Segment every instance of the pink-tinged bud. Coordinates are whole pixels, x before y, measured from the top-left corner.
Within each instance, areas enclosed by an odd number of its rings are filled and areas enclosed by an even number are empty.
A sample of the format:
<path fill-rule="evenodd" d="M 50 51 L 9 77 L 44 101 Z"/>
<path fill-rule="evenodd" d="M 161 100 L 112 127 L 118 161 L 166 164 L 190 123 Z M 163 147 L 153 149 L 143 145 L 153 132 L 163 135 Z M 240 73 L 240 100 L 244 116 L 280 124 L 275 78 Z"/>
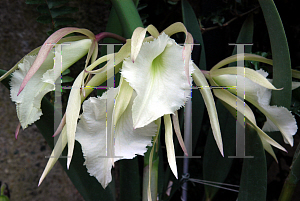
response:
<path fill-rule="evenodd" d="M 17 139 L 18 136 L 20 131 L 21 123 L 19 122 L 15 131 L 15 138 Z"/>

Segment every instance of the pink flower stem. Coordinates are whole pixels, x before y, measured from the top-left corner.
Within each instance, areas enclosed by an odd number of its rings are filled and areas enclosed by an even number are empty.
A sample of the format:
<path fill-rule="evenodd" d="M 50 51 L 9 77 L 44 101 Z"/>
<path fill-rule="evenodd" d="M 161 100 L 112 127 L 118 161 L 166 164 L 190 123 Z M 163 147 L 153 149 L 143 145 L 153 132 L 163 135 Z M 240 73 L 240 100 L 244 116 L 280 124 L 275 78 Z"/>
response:
<path fill-rule="evenodd" d="M 123 43 L 126 43 L 126 39 L 123 37 L 113 33 L 107 32 L 102 32 L 98 34 L 95 36 L 97 42 L 98 42 L 103 39 L 106 38 L 112 38 L 117 40 Z"/>

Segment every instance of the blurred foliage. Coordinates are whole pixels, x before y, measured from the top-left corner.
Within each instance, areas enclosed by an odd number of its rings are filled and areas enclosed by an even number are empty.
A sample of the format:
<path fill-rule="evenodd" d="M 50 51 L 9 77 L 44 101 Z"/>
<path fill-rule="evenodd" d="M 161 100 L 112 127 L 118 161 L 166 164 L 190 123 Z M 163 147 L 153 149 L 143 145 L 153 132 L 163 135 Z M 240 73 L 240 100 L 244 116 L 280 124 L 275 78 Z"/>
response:
<path fill-rule="evenodd" d="M 41 15 L 36 19 L 38 23 L 47 24 L 51 24 L 51 30 L 46 33 L 50 35 L 56 31 L 57 30 L 68 25 L 72 25 L 76 23 L 75 19 L 69 17 L 65 17 L 65 15 L 74 13 L 78 11 L 78 8 L 74 7 L 70 7 L 65 4 L 70 1 L 68 0 L 26 0 L 26 4 L 38 4 L 38 5 L 36 9 Z"/>

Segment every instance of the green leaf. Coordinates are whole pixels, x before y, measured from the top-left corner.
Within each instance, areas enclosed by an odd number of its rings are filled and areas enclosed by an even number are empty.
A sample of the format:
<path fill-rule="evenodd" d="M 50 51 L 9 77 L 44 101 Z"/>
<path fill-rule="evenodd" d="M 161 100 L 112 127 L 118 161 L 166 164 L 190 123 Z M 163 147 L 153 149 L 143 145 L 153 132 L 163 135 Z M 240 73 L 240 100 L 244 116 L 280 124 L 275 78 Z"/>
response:
<path fill-rule="evenodd" d="M 137 201 L 141 200 L 141 190 L 139 168 L 138 159 L 136 156 L 134 159 L 128 160 L 121 160 L 119 161 L 120 167 L 120 200 L 125 201 Z"/>
<path fill-rule="evenodd" d="M 53 21 L 54 19 L 54 23 L 55 27 L 67 25 L 71 25 L 76 23 L 76 20 L 75 20 L 71 18 L 54 18 Z"/>
<path fill-rule="evenodd" d="M 43 24 L 47 24 L 52 23 L 52 17 L 49 15 L 41 15 L 43 16 L 39 16 L 37 19 L 37 21 Z"/>
<path fill-rule="evenodd" d="M 24 3 L 29 4 L 41 4 L 45 3 L 45 0 L 26 0 L 26 2 Z"/>
<path fill-rule="evenodd" d="M 253 40 L 253 31 L 254 27 L 253 18 L 253 14 L 249 15 L 243 24 L 238 36 L 237 41 L 236 39 L 236 44 L 251 44 Z M 251 53 L 252 49 L 252 45 L 245 45 L 245 53 Z M 237 54 L 237 46 L 235 46 L 233 51 L 232 54 L 233 55 Z M 229 67 L 237 66 L 236 62 L 232 62 L 234 63 L 229 64 Z"/>
<path fill-rule="evenodd" d="M 69 74 L 71 72 L 70 69 L 66 69 L 66 70 L 62 72 L 62 74 L 63 76 Z"/>
<path fill-rule="evenodd" d="M 245 133 L 246 143 L 245 141 L 246 147 L 246 156 L 253 156 L 253 158 L 244 158 L 241 178 L 239 192 L 238 200 L 245 201 L 259 201 L 266 200 L 267 184 L 267 168 L 266 163 L 265 152 L 260 138 L 257 133 L 252 127 L 247 124 L 246 126 Z"/>
<path fill-rule="evenodd" d="M 206 70 L 206 61 L 204 45 L 202 35 L 198 21 L 193 9 L 187 0 L 182 0 L 182 4 L 183 22 L 187 29 L 187 31 L 191 33 L 193 37 L 197 42 L 195 42 L 196 46 L 199 42 L 201 51 L 199 64 L 199 68 L 203 70 Z M 196 147 L 196 144 L 200 133 L 204 111 L 204 107 L 205 105 L 203 99 L 198 90 L 193 90 L 192 93 L 192 109 L 193 107 L 192 117 L 193 121 L 192 121 L 193 151 Z M 196 48 L 195 46 L 194 49 Z"/>
<path fill-rule="evenodd" d="M 300 144 L 298 144 L 297 148 L 294 155 L 293 160 L 291 167 L 291 169 L 295 171 L 296 169 L 297 171 L 298 172 L 293 175 L 295 176 L 297 180 L 295 181 L 299 182 L 300 180 Z"/>
<path fill-rule="evenodd" d="M 262 9 L 263 13 L 266 23 L 268 31 L 271 44 L 273 63 L 273 85 L 277 88 L 283 88 L 283 90 L 277 91 L 272 91 L 272 96 L 271 103 L 272 105 L 283 106 L 289 109 L 291 101 L 291 86 L 292 80 L 291 65 L 288 45 L 284 29 L 279 15 L 276 7 L 273 0 L 259 0 L 259 3 Z"/>
<path fill-rule="evenodd" d="M 210 130 L 207 140 L 204 153 L 203 160 L 203 178 L 206 180 L 218 182 L 223 183 L 227 177 L 232 165 L 233 158 L 228 158 L 228 156 L 234 156 L 236 148 L 235 140 L 236 136 L 236 121 L 230 113 L 224 106 L 219 99 L 216 104 L 218 115 L 220 123 L 222 138 L 224 145 L 224 159 L 218 152 L 216 144 L 213 138 Z M 252 43 L 253 37 L 253 18 L 251 14 L 245 21 L 241 29 L 238 37 L 235 43 Z M 219 189 L 214 187 L 205 186 L 206 197 L 212 199 L 215 195 Z M 245 46 L 245 53 L 251 53 L 251 46 Z M 232 56 L 236 54 L 236 46 L 232 52 Z M 232 62 L 229 66 L 236 66 L 236 62 Z"/>
<path fill-rule="evenodd" d="M 39 5 L 37 8 L 37 11 L 44 14 L 50 14 L 49 9 L 47 4 L 41 4 L 43 5 Z"/>
<path fill-rule="evenodd" d="M 112 189 L 114 184 L 110 184 L 105 191 L 95 178 L 90 176 L 86 168 L 83 164 L 84 160 L 80 144 L 76 140 L 72 163 L 69 170 L 67 170 L 66 162 L 66 158 L 60 158 L 59 161 L 62 166 L 73 183 L 74 185 L 86 201 L 102 200 L 113 201 L 114 199 L 114 193 Z M 44 97 L 41 104 L 43 114 L 40 119 L 35 123 L 41 132 L 43 136 L 46 140 L 48 145 L 53 149 L 54 145 L 54 138 L 52 138 L 54 131 L 53 124 L 54 126 L 54 108 L 52 104 Z M 11 75 L 5 79 L 1 82 L 9 89 L 9 82 Z M 0 69 L 0 75 L 3 75 L 6 71 Z M 65 149 L 62 155 L 65 156 L 67 155 L 67 149 Z"/>
<path fill-rule="evenodd" d="M 205 146 L 205 149 L 203 159 L 203 180 L 218 182 L 223 183 L 225 180 L 229 172 L 232 165 L 233 158 L 228 158 L 228 156 L 234 156 L 235 152 L 235 145 L 236 125 L 236 121 L 219 100 L 218 100 L 216 104 L 217 109 L 218 113 L 218 117 L 220 121 L 220 125 L 222 136 L 223 143 L 224 147 L 224 158 L 220 153 L 218 149 L 212 133 L 211 129 L 210 129 Z M 206 197 L 211 200 L 215 195 L 219 189 L 215 187 L 205 185 L 205 189 Z"/>
<path fill-rule="evenodd" d="M 204 44 L 201 31 L 200 28 L 200 26 L 197 19 L 195 14 L 191 6 L 188 2 L 187 0 L 182 0 L 182 6 L 183 20 L 184 24 L 189 32 L 191 33 L 193 37 L 201 46 L 201 50 L 200 63 L 199 65 L 200 69 L 205 70 L 206 70 L 206 60 L 205 53 Z"/>
<path fill-rule="evenodd" d="M 117 0 L 111 0 L 112 3 L 114 8 L 115 9 L 122 27 L 125 38 L 131 38 L 133 31 L 138 27 L 143 27 L 143 25 L 138 12 L 134 3 L 132 0 L 121 0 L 123 1 Z"/>
<path fill-rule="evenodd" d="M 299 183 L 300 179 L 300 144 L 298 144 L 298 146 L 295 152 L 293 159 L 292 165 L 291 165 L 289 174 L 285 181 L 279 200 L 280 201 L 288 201 L 292 200 L 293 195 L 298 183 Z"/>
<path fill-rule="evenodd" d="M 47 0 L 48 5 L 51 10 L 53 7 L 54 7 L 62 5 L 70 1 L 68 0 Z"/>
<path fill-rule="evenodd" d="M 63 83 L 71 82 L 75 79 L 69 76 L 63 76 L 61 82 L 62 83 Z"/>
<path fill-rule="evenodd" d="M 52 17 L 55 18 L 58 16 L 62 15 L 67 14 L 73 13 L 78 11 L 78 8 L 74 7 L 65 6 L 61 6 L 61 7 L 56 8 L 52 8 L 51 11 L 50 9 Z"/>

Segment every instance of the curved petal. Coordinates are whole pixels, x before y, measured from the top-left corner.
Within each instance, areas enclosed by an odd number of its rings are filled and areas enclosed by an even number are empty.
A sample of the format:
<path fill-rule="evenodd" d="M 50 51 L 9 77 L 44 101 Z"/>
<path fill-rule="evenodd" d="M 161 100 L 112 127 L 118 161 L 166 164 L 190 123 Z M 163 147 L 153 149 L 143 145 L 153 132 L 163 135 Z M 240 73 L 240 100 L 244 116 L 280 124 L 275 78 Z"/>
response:
<path fill-rule="evenodd" d="M 91 43 L 91 40 L 87 39 L 83 39 L 75 42 L 70 42 L 69 45 L 65 45 L 62 49 L 62 62 L 61 71 L 55 71 L 56 73 L 55 75 L 53 67 L 54 50 L 52 49 L 48 55 L 44 62 L 37 71 L 28 82 L 25 88 L 23 93 L 18 95 L 18 91 L 26 75 L 31 68 L 37 56 L 25 56 L 22 62 L 18 64 L 19 69 L 14 72 L 10 83 L 11 87 L 11 95 L 12 101 L 16 102 L 17 107 L 17 111 L 18 117 L 23 128 L 24 129 L 29 125 L 39 119 L 42 114 L 40 107 L 41 101 L 44 95 L 49 92 L 55 89 L 55 80 L 60 77 L 60 74 L 69 67 L 86 54 Z"/>
<path fill-rule="evenodd" d="M 14 71 L 10 84 L 11 88 L 10 92 L 11 98 L 16 104 L 17 115 L 23 129 L 27 128 L 31 124 L 38 120 L 42 114 L 40 106 L 42 98 L 45 94 L 54 89 L 54 84 L 44 83 L 42 80 L 43 75 L 45 72 L 53 67 L 53 52 L 51 52 L 52 58 L 49 57 L 34 75 L 25 88 L 23 93 L 18 96 L 17 95 L 22 82 L 33 63 L 36 57 L 37 56 L 26 56 L 23 61 L 24 62 L 18 64 L 19 70 Z"/>
<path fill-rule="evenodd" d="M 61 155 L 62 149 L 63 151 L 67 143 L 67 139 L 66 126 L 64 126 L 58 140 L 59 143 L 56 143 L 54 148 L 44 170 L 40 178 L 38 186 L 40 186 L 40 185 L 50 171 L 53 167 Z"/>
<path fill-rule="evenodd" d="M 174 40 L 170 39 L 167 35 L 163 33 L 156 39 L 150 42 L 145 42 L 142 47 L 137 58 L 134 63 L 128 57 L 124 60 L 121 74 L 136 92 L 137 96 L 134 102 L 132 111 L 134 128 L 139 128 L 144 126 L 166 114 L 172 114 L 182 106 L 184 105 L 186 100 L 191 94 L 185 91 L 191 88 L 185 75 L 184 66 L 184 62 L 182 58 L 182 47 L 176 44 Z M 190 63 L 190 72 L 193 69 L 191 61 Z"/>
<path fill-rule="evenodd" d="M 105 188 L 111 180 L 112 159 L 106 156 L 106 112 L 112 112 L 113 108 L 106 108 L 107 99 L 106 98 L 106 93 L 99 98 L 91 98 L 83 103 L 83 113 L 77 127 L 76 135 L 76 139 L 81 145 L 85 160 L 85 164 L 90 175 L 95 176 L 100 183 Z M 133 159 L 137 154 L 142 155 L 147 151 L 146 146 L 151 144 L 152 137 L 157 133 L 157 125 L 153 122 L 144 128 L 136 129 L 133 128 L 131 112 L 133 100 L 135 96 L 134 94 L 127 108 L 120 117 L 115 128 L 115 156 L 114 161 L 117 161 L 121 159 Z M 114 90 L 115 96 L 119 89 L 120 88 L 113 88 L 109 90 Z"/>
<path fill-rule="evenodd" d="M 87 36 L 91 39 L 95 39 L 95 37 L 93 33 L 86 29 L 82 29 L 71 27 L 67 27 L 59 30 L 58 30 L 50 36 L 48 38 L 44 43 L 40 49 L 36 59 L 32 65 L 32 67 L 28 72 L 25 77 L 20 87 L 18 94 L 20 94 L 31 78 L 37 71 L 44 62 L 51 50 L 54 45 L 61 39 L 68 34 L 75 32 L 81 33 Z"/>
<path fill-rule="evenodd" d="M 211 72 L 224 66 L 230 63 L 241 60 L 249 60 L 262 62 L 271 65 L 273 65 L 273 61 L 264 57 L 258 55 L 246 53 L 245 54 L 241 54 L 233 55 L 224 59 L 215 65 L 210 71 Z"/>
<path fill-rule="evenodd" d="M 221 154 L 224 156 L 223 148 L 222 139 L 219 122 L 216 108 L 213 96 L 206 79 L 198 67 L 194 66 L 195 70 L 193 74 L 194 81 L 197 86 L 198 86 L 202 96 L 208 112 L 211 126 L 214 137 Z"/>
<path fill-rule="evenodd" d="M 264 131 L 269 131 L 267 132 L 275 131 L 279 131 L 282 133 L 285 143 L 289 143 L 292 147 L 293 145 L 293 135 L 295 135 L 297 131 L 297 124 L 294 117 L 289 110 L 288 110 L 284 107 L 271 106 L 267 105 L 261 105 L 261 109 L 260 107 L 261 112 L 267 116 L 267 120 L 264 125 L 262 129 Z"/>
<path fill-rule="evenodd" d="M 269 89 L 277 90 L 266 78 L 266 76 L 265 76 L 260 73 L 249 68 L 239 67 L 229 67 L 225 68 L 219 69 L 213 71 L 210 73 L 211 77 L 213 77 L 225 74 L 235 75 L 236 76 L 238 68 L 239 69 L 241 69 L 246 74 L 244 74 L 246 78 L 247 78 L 253 82 L 258 84 Z"/>
<path fill-rule="evenodd" d="M 191 84 L 190 76 L 189 71 L 189 67 L 190 63 L 191 53 L 193 46 L 193 38 L 192 36 L 187 30 L 183 23 L 179 22 L 175 22 L 177 23 L 174 23 L 168 27 L 163 31 L 164 33 L 170 36 L 176 33 L 180 32 L 184 32 L 186 36 L 185 40 L 185 44 L 182 55 L 185 62 L 185 68 L 184 66 L 186 76 L 188 80 L 188 83 Z"/>
<path fill-rule="evenodd" d="M 245 99 L 250 102 L 258 102 L 260 97 L 260 99 L 265 102 L 270 101 L 271 96 L 267 98 L 262 96 L 268 89 L 256 83 L 245 77 L 243 77 L 239 75 L 233 75 L 225 74 L 223 75 L 216 76 L 212 78 L 219 86 L 224 86 L 228 87 L 228 91 L 236 95 L 237 93 L 236 84 L 237 82 L 241 83 L 244 82 L 245 84 Z M 270 102 L 266 103 L 269 104 L 269 103 Z"/>
<path fill-rule="evenodd" d="M 131 42 L 131 58 L 132 62 L 134 62 L 139 53 L 140 49 L 145 38 L 146 32 L 148 31 L 152 36 L 156 38 L 159 36 L 159 32 L 158 31 L 153 25 L 150 25 L 146 28 L 139 27 L 135 29 L 132 35 Z"/>
<path fill-rule="evenodd" d="M 236 79 L 242 79 L 245 83 L 245 99 L 255 106 L 257 108 L 267 117 L 267 121 L 262 129 L 265 131 L 279 131 L 282 133 L 284 140 L 293 146 L 293 136 L 297 131 L 297 125 L 294 117 L 285 107 L 270 106 L 271 94 L 271 90 L 268 89 L 258 84 L 253 82 L 247 78 L 241 76 L 231 75 L 221 75 L 213 78 L 219 85 L 224 86 L 231 86 L 235 85 Z M 256 71 L 265 77 L 269 74 L 261 70 Z M 229 88 L 228 90 L 236 95 L 236 89 Z"/>
<path fill-rule="evenodd" d="M 168 115 L 164 115 L 165 131 L 165 141 L 167 153 L 167 159 L 171 170 L 176 178 L 177 179 L 178 179 L 178 175 L 176 162 L 174 145 L 173 140 L 173 131 L 171 119 L 169 113 Z"/>

